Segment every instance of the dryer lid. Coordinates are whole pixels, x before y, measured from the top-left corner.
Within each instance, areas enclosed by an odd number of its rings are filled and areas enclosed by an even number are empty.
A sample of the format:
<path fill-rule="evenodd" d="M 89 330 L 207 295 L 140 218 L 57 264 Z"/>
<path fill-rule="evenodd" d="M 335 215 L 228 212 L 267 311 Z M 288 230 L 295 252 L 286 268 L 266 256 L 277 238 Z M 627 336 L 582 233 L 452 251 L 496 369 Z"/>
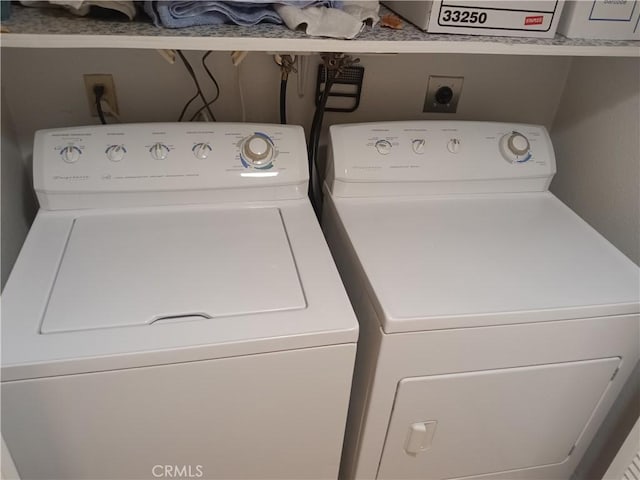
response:
<path fill-rule="evenodd" d="M 305 300 L 282 219 L 277 208 L 244 208 L 232 210 L 178 211 L 157 213 L 135 212 L 81 216 L 74 220 L 51 293 L 41 327 L 41 333 L 89 330 L 196 319 L 208 319 L 305 308 Z"/>

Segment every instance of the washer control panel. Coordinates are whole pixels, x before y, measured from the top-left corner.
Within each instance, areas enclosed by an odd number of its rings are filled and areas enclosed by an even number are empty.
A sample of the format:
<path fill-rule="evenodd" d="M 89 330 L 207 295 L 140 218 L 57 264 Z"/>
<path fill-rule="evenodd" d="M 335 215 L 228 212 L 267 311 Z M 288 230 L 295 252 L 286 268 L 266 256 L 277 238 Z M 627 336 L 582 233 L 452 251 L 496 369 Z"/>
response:
<path fill-rule="evenodd" d="M 406 184 L 442 182 L 438 193 L 465 191 L 474 192 L 474 187 L 459 188 L 456 184 L 482 181 L 480 192 L 487 192 L 494 188 L 498 191 L 515 191 L 545 189 L 555 172 L 555 157 L 550 139 L 545 128 L 537 125 L 488 122 L 460 121 L 408 121 L 404 122 L 384 122 L 331 126 L 330 133 L 332 158 L 329 158 L 328 183 L 337 182 L 358 184 L 357 190 L 363 193 L 365 183 L 404 183 L 403 190 L 413 192 Z M 525 179 L 542 179 L 542 182 L 532 181 L 524 187 Z M 502 181 L 499 187 L 486 182 Z M 513 185 L 507 187 L 505 181 L 514 181 Z"/>
<path fill-rule="evenodd" d="M 299 126 L 228 123 L 159 123 L 155 124 L 124 124 L 43 130 L 36 133 L 34 148 L 34 183 L 38 192 L 90 193 L 209 190 L 214 189 L 265 187 L 303 183 L 308 179 L 306 146 L 303 129 Z"/>

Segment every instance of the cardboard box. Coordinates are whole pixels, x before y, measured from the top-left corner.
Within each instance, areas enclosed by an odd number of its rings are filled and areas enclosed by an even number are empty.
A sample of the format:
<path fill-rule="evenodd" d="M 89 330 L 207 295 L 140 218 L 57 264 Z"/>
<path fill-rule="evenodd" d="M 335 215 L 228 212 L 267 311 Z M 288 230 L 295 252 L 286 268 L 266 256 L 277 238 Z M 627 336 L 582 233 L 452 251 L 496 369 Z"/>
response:
<path fill-rule="evenodd" d="M 570 38 L 583 38 L 621 40 L 640 40 L 640 2 L 632 0 L 604 0 L 582 1 L 567 1 L 558 28 L 558 32 Z"/>
<path fill-rule="evenodd" d="M 549 38 L 554 38 L 564 0 L 507 0 L 491 1 L 469 0 L 435 0 L 431 1 L 383 1 L 389 8 L 420 28 L 430 33 L 449 33 L 458 34 Z"/>

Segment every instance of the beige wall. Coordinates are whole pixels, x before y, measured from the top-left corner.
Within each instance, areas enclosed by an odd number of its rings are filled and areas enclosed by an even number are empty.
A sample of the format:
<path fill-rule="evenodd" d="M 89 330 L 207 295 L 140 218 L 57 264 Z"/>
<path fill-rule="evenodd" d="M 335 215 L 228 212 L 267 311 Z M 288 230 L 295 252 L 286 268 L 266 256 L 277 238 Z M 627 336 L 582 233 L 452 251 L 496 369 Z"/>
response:
<path fill-rule="evenodd" d="M 576 58 L 573 62 L 551 134 L 556 153 L 558 172 L 551 186 L 552 191 L 636 263 L 640 263 L 640 59 L 598 58 Z"/>
<path fill-rule="evenodd" d="M 326 124 L 381 120 L 442 118 L 451 119 L 478 119 L 538 123 L 551 126 L 571 60 L 561 57 L 403 54 L 361 56 L 361 64 L 366 67 L 362 101 L 357 112 L 326 114 Z M 184 102 L 195 92 L 190 79 L 181 63 L 170 65 L 155 50 L 45 49 L 2 49 L 2 81 L 25 155 L 29 156 L 34 131 L 38 129 L 97 123 L 97 118 L 90 117 L 82 79 L 83 73 L 110 73 L 114 76 L 122 120 L 126 122 L 176 121 Z M 278 122 L 279 71 L 271 56 L 261 53 L 251 53 L 242 64 L 241 73 L 248 122 Z M 422 114 L 422 108 L 429 74 L 465 76 L 465 83 L 457 114 Z M 210 63 L 223 92 L 213 109 L 219 121 L 241 121 L 241 115 L 236 73 L 227 52 L 214 52 L 210 58 Z M 288 121 L 309 128 L 313 113 L 318 54 L 308 57 L 302 99 L 297 95 L 297 75 L 292 75 L 288 90 Z M 199 64 L 200 52 L 187 52 L 208 93 L 213 91 Z"/>
<path fill-rule="evenodd" d="M 556 153 L 558 172 L 551 186 L 552 191 L 624 253 L 636 263 L 640 263 L 640 60 L 612 58 L 577 58 L 573 61 L 551 134 Z M 640 363 L 608 415 L 574 475 L 575 480 L 587 480 L 601 478 L 640 413 Z"/>
<path fill-rule="evenodd" d="M 3 89 L 1 97 L 2 108 L 1 115 L 1 156 L 0 176 L 1 184 L 1 209 L 0 246 L 1 255 L 0 262 L 0 288 L 3 288 L 23 242 L 35 212 L 35 204 L 29 178 L 18 147 L 15 133 L 10 113 L 5 107 L 5 97 Z"/>

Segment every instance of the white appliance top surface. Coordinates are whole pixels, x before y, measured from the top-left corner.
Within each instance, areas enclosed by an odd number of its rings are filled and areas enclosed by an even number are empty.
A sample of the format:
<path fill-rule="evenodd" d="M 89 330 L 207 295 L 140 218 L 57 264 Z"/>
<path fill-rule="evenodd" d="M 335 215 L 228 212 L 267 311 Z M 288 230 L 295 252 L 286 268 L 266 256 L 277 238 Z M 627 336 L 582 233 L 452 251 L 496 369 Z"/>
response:
<path fill-rule="evenodd" d="M 340 218 L 364 271 L 384 329 L 387 333 L 587 317 L 638 312 L 640 300 L 639 268 L 549 192 L 531 193 L 410 198 L 333 198 Z"/>
<path fill-rule="evenodd" d="M 278 208 L 263 208 L 193 212 L 149 213 L 128 213 L 85 216 L 74 220 L 45 313 L 41 333 L 46 333 L 147 324 L 191 316 L 202 316 L 211 319 L 273 311 L 304 309 L 305 301 Z"/>
<path fill-rule="evenodd" d="M 229 203 L 222 206 L 178 206 L 91 210 L 39 211 L 2 297 L 2 380 L 17 379 L 214 358 L 355 342 L 358 326 L 308 199 L 245 203 Z"/>

